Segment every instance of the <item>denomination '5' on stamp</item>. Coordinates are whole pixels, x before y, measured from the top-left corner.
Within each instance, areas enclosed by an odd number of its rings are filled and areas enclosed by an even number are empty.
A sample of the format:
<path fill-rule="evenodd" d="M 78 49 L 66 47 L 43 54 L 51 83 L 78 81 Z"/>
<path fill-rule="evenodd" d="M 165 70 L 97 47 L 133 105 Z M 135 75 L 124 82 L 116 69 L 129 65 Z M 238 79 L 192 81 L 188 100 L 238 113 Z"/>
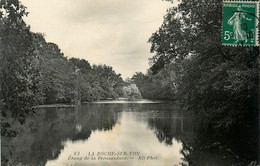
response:
<path fill-rule="evenodd" d="M 223 6 L 222 39 L 222 45 L 239 46 L 259 46 L 259 39 L 258 35 L 259 27 L 259 1 L 225 1 L 223 2 Z"/>

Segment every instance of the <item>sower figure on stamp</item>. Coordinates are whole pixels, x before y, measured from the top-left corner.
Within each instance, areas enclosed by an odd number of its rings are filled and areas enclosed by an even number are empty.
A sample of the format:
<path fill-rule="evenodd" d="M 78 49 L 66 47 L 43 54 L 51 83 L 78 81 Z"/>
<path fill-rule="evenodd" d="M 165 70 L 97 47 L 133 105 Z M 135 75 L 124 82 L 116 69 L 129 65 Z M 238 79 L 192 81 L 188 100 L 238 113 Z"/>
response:
<path fill-rule="evenodd" d="M 246 32 L 242 29 L 241 21 L 243 18 L 248 21 L 251 21 L 251 19 L 246 17 L 245 14 L 244 12 L 243 14 L 242 7 L 240 6 L 238 6 L 237 10 L 232 17 L 228 20 L 228 24 L 231 25 L 233 25 L 233 33 L 234 31 L 233 39 L 235 39 L 238 44 L 239 41 L 243 41 L 247 42 L 247 36 Z"/>

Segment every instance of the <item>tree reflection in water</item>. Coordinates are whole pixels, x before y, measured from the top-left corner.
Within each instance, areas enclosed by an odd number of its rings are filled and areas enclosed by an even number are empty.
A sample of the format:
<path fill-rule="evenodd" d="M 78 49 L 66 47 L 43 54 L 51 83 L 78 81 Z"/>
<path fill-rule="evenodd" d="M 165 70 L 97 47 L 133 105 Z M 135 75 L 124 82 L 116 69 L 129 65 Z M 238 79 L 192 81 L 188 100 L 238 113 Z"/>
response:
<path fill-rule="evenodd" d="M 20 164 L 37 166 L 46 164 L 47 160 L 51 160 L 55 159 L 59 156 L 60 152 L 64 147 L 63 142 L 67 140 L 77 141 L 81 140 L 85 140 L 89 138 L 93 130 L 111 130 L 115 124 L 117 120 L 117 109 L 114 109 L 114 105 L 109 107 L 105 107 L 101 105 L 88 105 L 87 107 L 67 108 L 41 108 L 37 110 L 37 114 L 27 119 L 26 124 L 22 126 L 18 124 L 15 125 L 15 129 L 20 132 L 17 137 L 11 138 L 2 138 L 2 159 L 7 161 L 8 159 L 10 164 L 16 165 Z M 81 130 L 80 131 L 76 128 L 80 126 Z M 2 161 L 3 165 L 8 164 Z"/>
<path fill-rule="evenodd" d="M 104 132 L 113 130 L 116 125 L 122 126 L 122 116 L 129 119 L 123 119 L 131 121 L 129 118 L 133 118 L 136 123 L 140 123 L 146 125 L 148 130 L 152 131 L 154 137 L 157 137 L 158 142 L 165 145 L 174 148 L 175 144 L 181 143 L 182 147 L 179 153 L 182 158 L 182 162 L 178 165 L 189 166 L 204 166 L 208 165 L 213 166 L 229 166 L 233 164 L 245 164 L 246 160 L 238 158 L 238 153 L 233 152 L 229 146 L 223 144 L 225 141 L 223 136 L 222 144 L 212 138 L 210 133 L 205 132 L 201 130 L 199 121 L 192 114 L 183 112 L 175 103 L 146 104 L 126 103 L 117 104 L 101 103 L 90 103 L 74 108 L 41 108 L 37 110 L 37 114 L 27 119 L 26 124 L 22 126 L 15 124 L 15 129 L 19 132 L 17 136 L 13 138 L 2 138 L 2 159 L 3 159 L 14 165 L 33 165 L 31 166 L 46 165 L 47 161 L 55 160 L 59 157 L 67 141 L 71 141 L 75 143 L 82 141 L 87 141 L 93 133 L 100 131 Z M 240 133 L 241 146 L 251 157 L 254 152 L 253 144 L 247 144 L 241 140 L 242 138 L 251 136 L 247 133 L 242 133 L 243 129 L 241 128 Z M 230 139 L 225 142 L 229 143 L 238 139 L 235 137 L 229 137 Z M 7 162 L 2 162 L 2 165 L 7 165 Z M 219 131 L 219 135 L 224 134 Z M 131 131 L 136 129 L 131 128 Z M 245 141 L 249 139 L 242 139 Z M 131 138 L 125 138 L 130 140 Z M 247 145 L 252 145 L 247 147 Z"/>

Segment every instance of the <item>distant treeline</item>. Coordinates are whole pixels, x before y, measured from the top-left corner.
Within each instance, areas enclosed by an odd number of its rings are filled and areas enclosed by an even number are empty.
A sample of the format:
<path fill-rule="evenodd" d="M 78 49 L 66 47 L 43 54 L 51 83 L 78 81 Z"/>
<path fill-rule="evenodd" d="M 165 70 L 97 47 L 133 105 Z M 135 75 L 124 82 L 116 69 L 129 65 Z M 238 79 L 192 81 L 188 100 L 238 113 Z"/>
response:
<path fill-rule="evenodd" d="M 46 42 L 43 34 L 39 33 L 34 33 L 30 31 L 30 27 L 24 22 L 23 17 L 27 15 L 26 7 L 21 4 L 18 0 L 1 1 L 0 12 L 0 110 L 3 118 L 10 116 L 19 120 L 22 124 L 26 118 L 27 114 L 34 112 L 34 106 L 41 104 L 64 103 L 78 103 L 86 101 L 100 100 L 109 98 L 116 99 L 114 98 L 124 97 L 130 100 L 140 99 L 141 95 L 136 86 L 129 83 L 124 82 L 120 74 L 115 73 L 112 67 L 104 65 L 95 65 L 91 66 L 87 60 L 74 58 L 67 59 L 56 44 Z M 8 125 L 2 121 L 2 134 Z"/>
<path fill-rule="evenodd" d="M 117 98 L 122 95 L 122 86 L 125 84 L 120 74 L 116 74 L 114 70 L 110 67 L 105 65 L 95 65 L 91 66 L 87 60 L 74 58 L 67 59 L 61 52 L 57 45 L 53 43 L 46 43 L 42 35 L 36 33 L 34 39 L 38 45 L 36 46 L 38 64 L 37 66 L 40 74 L 39 79 L 38 87 L 41 95 L 41 103 L 69 103 L 79 101 L 90 101 L 103 99 L 110 98 Z"/>

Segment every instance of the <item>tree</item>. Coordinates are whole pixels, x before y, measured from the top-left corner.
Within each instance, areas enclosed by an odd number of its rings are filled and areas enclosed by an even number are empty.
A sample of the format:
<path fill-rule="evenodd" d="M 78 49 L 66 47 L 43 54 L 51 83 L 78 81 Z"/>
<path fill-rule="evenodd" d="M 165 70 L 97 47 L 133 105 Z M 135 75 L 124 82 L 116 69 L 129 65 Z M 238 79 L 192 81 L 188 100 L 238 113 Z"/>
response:
<path fill-rule="evenodd" d="M 132 84 L 128 86 L 124 86 L 122 89 L 123 93 L 123 97 L 127 98 L 127 99 L 132 101 L 134 100 L 138 100 L 142 98 L 141 94 L 139 90 L 135 84 Z"/>
<path fill-rule="evenodd" d="M 145 75 L 142 73 L 136 73 L 132 78 L 132 82 L 136 84 L 142 95 L 144 99 L 151 99 L 170 100 L 174 100 L 175 98 L 176 85 L 175 84 L 175 73 L 171 69 L 170 67 L 166 67 L 162 69 L 156 74 L 149 74 Z"/>
<path fill-rule="evenodd" d="M 9 0 L 5 1 L 1 1 L 1 9 L 5 13 L 1 12 L 0 21 L 0 60 L 1 58 L 0 67 L 0 87 L 1 93 L 0 99 L 5 103 L 4 107 L 1 111 L 3 118 L 9 114 L 14 118 L 19 120 L 22 124 L 24 122 L 25 116 L 33 111 L 33 106 L 39 102 L 40 98 L 40 94 L 38 88 L 37 88 L 39 80 L 39 73 L 37 67 L 38 63 L 38 59 L 35 53 L 33 39 L 33 35 L 30 31 L 29 25 L 28 27 L 23 20 L 23 16 L 27 15 L 27 13 L 24 6 L 20 4 L 18 0 Z"/>
<path fill-rule="evenodd" d="M 57 45 L 53 43 L 47 43 L 44 38 L 43 34 L 34 34 L 34 42 L 38 44 L 35 45 L 35 49 L 39 58 L 39 63 L 40 81 L 39 87 L 44 95 L 44 99 L 42 103 L 68 103 L 72 101 L 75 95 L 76 77 L 74 67 L 75 66 L 70 65 L 68 60 L 63 54 Z"/>
<path fill-rule="evenodd" d="M 159 76 L 163 70 L 168 69 L 175 75 L 174 81 L 176 84 L 176 98 L 181 101 L 185 109 L 198 113 L 202 118 L 203 131 L 211 134 L 212 138 L 220 140 L 225 136 L 228 137 L 245 131 L 256 132 L 255 114 L 254 110 L 258 110 L 258 105 L 255 105 L 255 93 L 257 93 L 254 87 L 258 84 L 257 72 L 258 70 L 257 65 L 259 53 L 259 48 L 253 48 L 240 47 L 236 48 L 232 47 L 225 47 L 221 45 L 222 2 L 221 0 L 209 1 L 194 0 L 196 1 L 182 0 L 178 6 L 170 9 L 164 19 L 162 26 L 151 37 L 148 41 L 152 44 L 151 51 L 157 54 L 150 60 L 152 76 L 147 75 L 151 80 L 155 76 Z M 258 138 L 254 137 L 250 142 L 255 145 Z M 229 146 L 237 147 L 233 141 Z"/>
<path fill-rule="evenodd" d="M 121 92 L 121 88 L 123 84 L 123 79 L 122 79 L 120 74 L 116 74 L 112 67 L 104 65 L 93 65 L 93 69 L 98 78 L 100 86 L 101 87 L 103 91 L 101 96 L 102 96 L 103 99 L 108 98 L 117 98 L 120 96 Z"/>

